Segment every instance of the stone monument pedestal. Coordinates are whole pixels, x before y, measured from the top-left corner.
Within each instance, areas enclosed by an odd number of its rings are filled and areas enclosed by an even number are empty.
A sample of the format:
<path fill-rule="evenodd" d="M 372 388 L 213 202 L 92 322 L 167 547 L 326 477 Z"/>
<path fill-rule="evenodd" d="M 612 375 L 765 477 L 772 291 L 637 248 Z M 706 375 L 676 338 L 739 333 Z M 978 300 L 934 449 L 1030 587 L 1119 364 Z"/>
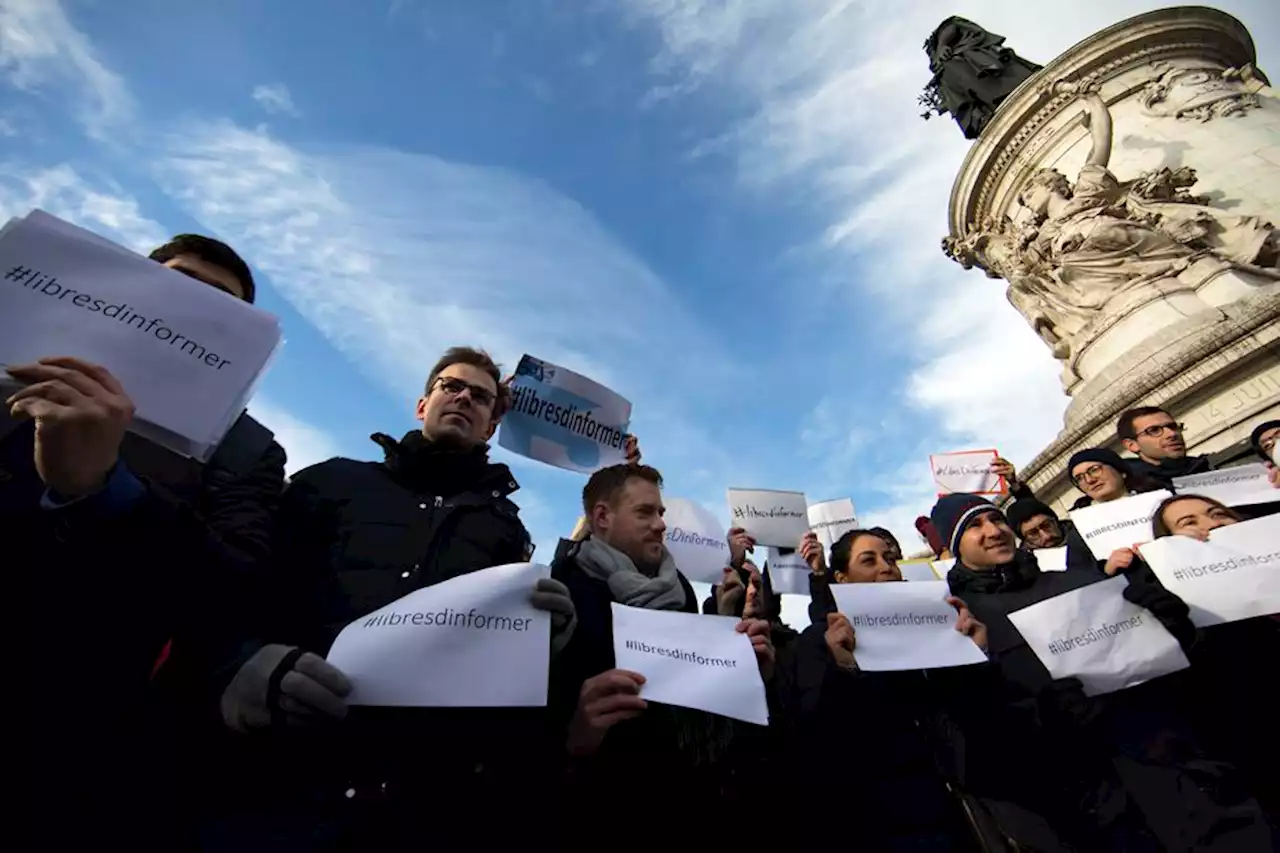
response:
<path fill-rule="evenodd" d="M 1160 405 L 1185 424 L 1190 454 L 1213 453 L 1241 441 L 1263 417 L 1280 417 L 1280 238 L 1269 223 L 1280 224 L 1280 96 L 1256 68 L 1254 44 L 1243 24 L 1223 12 L 1203 7 L 1177 7 L 1134 17 L 1093 35 L 1061 54 L 1005 98 L 971 150 L 953 186 L 946 251 L 959 262 L 1010 281 L 1009 297 L 1062 362 L 1063 389 L 1071 398 L 1060 435 L 1020 473 L 1043 501 L 1064 511 L 1077 495 L 1066 476 L 1066 461 L 1075 450 L 1094 445 L 1120 449 L 1114 426 L 1121 411 L 1140 405 Z"/>

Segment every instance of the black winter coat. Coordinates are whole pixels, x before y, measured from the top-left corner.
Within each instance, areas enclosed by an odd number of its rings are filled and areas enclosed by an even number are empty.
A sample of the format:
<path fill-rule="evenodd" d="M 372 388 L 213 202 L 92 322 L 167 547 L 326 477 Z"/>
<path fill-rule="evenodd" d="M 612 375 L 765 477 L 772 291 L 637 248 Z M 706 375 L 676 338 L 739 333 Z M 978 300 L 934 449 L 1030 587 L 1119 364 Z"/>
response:
<path fill-rule="evenodd" d="M 1036 714 L 1038 736 L 1027 743 L 1026 757 L 1035 756 L 1052 774 L 1025 772 L 1012 781 L 1018 786 L 995 797 L 1042 818 L 1050 840 L 1027 843 L 1034 848 L 1065 849 L 1269 851 L 1275 840 L 1257 801 L 1239 787 L 1243 780 L 1237 769 L 1208 753 L 1195 733 L 1194 681 L 1186 671 L 1105 696 L 1085 697 L 1074 679 L 1053 680 L 1009 620 L 1007 614 L 1106 577 L 1083 572 L 1043 573 L 1020 553 L 1014 562 L 991 572 L 975 572 L 958 563 L 948 575 L 951 592 L 965 600 L 975 617 L 987 625 L 991 659 L 1002 667 L 1011 704 Z M 1149 609 L 1192 655 L 1199 637 L 1189 620 L 1186 605 L 1155 582 L 1149 570 L 1140 565 L 1130 572 L 1126 598 Z M 1014 821 L 1006 825 L 1014 838 L 1033 827 Z"/>
<path fill-rule="evenodd" d="M 987 700 L 999 687 L 998 676 L 986 665 L 927 671 L 881 672 L 845 671 L 838 667 L 825 644 L 826 623 L 809 625 L 784 659 L 778 675 L 785 730 L 782 775 L 792 783 L 778 790 L 798 812 L 816 793 L 841 820 L 856 828 L 860 847 L 888 851 L 963 851 L 979 849 L 961 802 L 960 788 L 967 749 L 987 758 L 992 742 L 976 734 L 968 746 L 958 718 L 971 719 L 984 729 L 995 722 L 983 709 L 993 704 Z"/>
<path fill-rule="evenodd" d="M 729 801 L 739 804 L 759 788 L 760 778 L 751 771 L 762 767 L 773 750 L 771 729 L 692 709 L 653 703 L 639 716 L 613 726 L 596 755 L 574 761 L 569 769 L 570 799 L 583 814 L 615 807 L 619 790 L 662 791 L 662 802 L 693 804 L 702 808 Z M 576 562 L 576 547 L 553 565 L 552 576 L 568 586 L 577 612 L 577 625 L 569 644 L 552 664 L 552 707 L 565 735 L 585 681 L 615 667 L 612 630 L 612 595 L 605 583 L 588 575 Z M 688 580 L 679 576 L 686 600 L 679 612 L 698 613 L 698 600 Z"/>
<path fill-rule="evenodd" d="M 0 562 L 19 583 L 21 609 L 28 614 L 22 659 L 28 670 L 24 688 L 33 699 L 24 732 L 34 806 L 46 842 L 71 849 L 125 836 L 140 850 L 147 845 L 146 834 L 170 817 L 156 798 L 169 783 L 167 769 L 157 767 L 155 741 L 162 741 L 173 712 L 168 691 L 157 691 L 151 675 L 170 639 L 174 648 L 165 671 L 181 670 L 186 683 L 204 682 L 199 697 L 214 717 L 222 674 L 212 672 L 236 657 L 241 603 L 257 595 L 272 516 L 284 481 L 284 454 L 267 429 L 242 415 L 208 463 L 201 466 L 129 433 L 122 444 L 121 460 L 143 483 L 142 495 L 120 515 L 108 516 L 93 498 L 51 511 L 39 506 L 45 488 L 33 466 L 34 425 L 0 419 L 0 536 L 7 546 Z M 62 818 L 49 824 L 49 813 Z M 159 699 L 165 715 L 156 714 Z"/>
<path fill-rule="evenodd" d="M 374 436 L 387 454 L 382 464 L 336 457 L 295 474 L 281 501 L 276 530 L 276 594 L 258 617 L 258 629 L 250 644 L 284 643 L 325 656 L 338 633 L 349 623 L 420 588 L 492 566 L 524 561 L 530 553 L 529 538 L 509 497 L 518 487 L 506 466 L 489 463 L 483 446 L 471 452 L 448 452 L 431 446 L 419 433 L 410 433 L 398 443 L 386 436 Z M 227 771 L 235 775 L 233 808 L 264 805 L 285 810 L 302 804 L 324 811 L 351 801 L 413 799 L 432 789 L 435 806 L 509 794 L 510 777 L 533 773 L 548 749 L 546 715 L 542 709 L 408 709 L 355 707 L 341 724 L 309 730 L 272 731 L 257 738 L 236 737 L 226 748 L 239 751 Z"/>

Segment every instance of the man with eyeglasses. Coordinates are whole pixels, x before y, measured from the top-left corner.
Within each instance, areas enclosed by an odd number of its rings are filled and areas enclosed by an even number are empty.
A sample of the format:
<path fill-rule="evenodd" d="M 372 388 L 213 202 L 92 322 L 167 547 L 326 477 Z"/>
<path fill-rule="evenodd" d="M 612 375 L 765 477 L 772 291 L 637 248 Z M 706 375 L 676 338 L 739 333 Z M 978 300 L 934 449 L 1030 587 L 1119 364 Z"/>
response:
<path fill-rule="evenodd" d="M 496 363 L 484 351 L 458 346 L 447 351 L 430 372 L 415 413 L 422 426 L 396 439 L 381 433 L 371 437 L 385 452 L 381 463 L 335 457 L 293 475 L 277 513 L 275 567 L 282 588 L 255 641 L 247 642 L 242 664 L 222 694 L 221 713 L 244 762 L 220 788 L 230 795 L 207 826 L 207 849 L 257 849 L 266 837 L 288 838 L 278 849 L 317 849 L 339 837 L 353 849 L 366 849 L 420 831 L 421 808 L 444 815 L 482 803 L 518 801 L 549 780 L 547 721 L 543 709 L 347 708 L 350 680 L 323 659 L 345 625 L 416 590 L 486 568 L 531 559 L 531 540 L 510 497 L 519 487 L 507 466 L 490 461 L 488 445 L 510 400 Z M 533 605 L 552 614 L 552 655 L 567 641 L 576 617 L 566 588 L 557 581 L 543 578 L 529 592 Z"/>
<path fill-rule="evenodd" d="M 1134 472 L 1154 479 L 1166 487 L 1170 487 L 1174 478 L 1211 471 L 1212 467 L 1208 456 L 1188 456 L 1184 434 L 1184 425 L 1176 421 L 1169 413 L 1158 407 L 1144 406 L 1125 411 L 1117 421 L 1117 433 L 1125 448 L 1136 455 L 1136 459 L 1126 460 Z"/>

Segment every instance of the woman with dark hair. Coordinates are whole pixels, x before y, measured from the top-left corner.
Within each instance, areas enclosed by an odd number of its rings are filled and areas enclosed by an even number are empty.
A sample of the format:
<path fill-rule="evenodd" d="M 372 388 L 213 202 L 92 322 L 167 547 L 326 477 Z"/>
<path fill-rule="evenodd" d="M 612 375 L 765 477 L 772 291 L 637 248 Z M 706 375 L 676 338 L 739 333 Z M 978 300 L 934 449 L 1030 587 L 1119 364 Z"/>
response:
<path fill-rule="evenodd" d="M 813 585 L 827 603 L 779 664 L 778 686 L 784 721 L 786 777 L 806 782 L 794 786 L 798 809 L 808 805 L 811 791 L 839 791 L 842 819 L 855 829 L 859 845 L 876 851 L 978 851 L 979 823 L 971 823 L 959 791 L 960 742 L 954 734 L 955 714 L 981 716 L 984 665 L 932 671 L 864 672 L 858 668 L 855 630 L 846 616 L 837 612 L 830 584 L 902 582 L 896 542 L 872 530 L 853 530 L 832 544 L 829 567 L 816 538 L 806 537 L 801 546 L 814 570 Z M 986 631 L 956 599 L 957 628 L 982 646 Z M 984 849 L 1005 851 L 1003 840 L 991 834 Z"/>
<path fill-rule="evenodd" d="M 1199 642 L 1189 655 L 1198 687 L 1200 727 L 1205 739 L 1241 769 L 1273 823 L 1280 825 L 1280 782 L 1274 769 L 1280 765 L 1280 741 L 1274 725 L 1274 693 L 1268 680 L 1258 678 L 1257 663 L 1280 661 L 1280 616 L 1266 616 L 1201 628 Z M 1152 521 L 1154 539 L 1180 535 L 1208 542 L 1214 530 L 1246 521 L 1237 511 L 1217 500 L 1202 495 L 1182 494 L 1165 499 L 1157 508 Z"/>

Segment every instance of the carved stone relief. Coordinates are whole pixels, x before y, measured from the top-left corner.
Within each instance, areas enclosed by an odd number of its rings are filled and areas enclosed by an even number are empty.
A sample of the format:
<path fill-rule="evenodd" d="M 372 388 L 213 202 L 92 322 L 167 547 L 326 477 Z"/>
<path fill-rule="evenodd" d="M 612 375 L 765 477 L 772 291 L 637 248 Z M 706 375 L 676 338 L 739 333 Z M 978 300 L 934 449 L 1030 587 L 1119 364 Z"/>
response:
<path fill-rule="evenodd" d="M 1168 62 L 1160 61 L 1152 64 L 1160 76 L 1146 84 L 1138 98 L 1144 112 L 1152 117 L 1167 117 L 1204 122 L 1220 117 L 1243 114 L 1250 109 L 1260 107 L 1260 100 L 1252 91 L 1253 71 L 1252 66 L 1222 70 L 1215 68 L 1192 68 L 1174 67 Z"/>

